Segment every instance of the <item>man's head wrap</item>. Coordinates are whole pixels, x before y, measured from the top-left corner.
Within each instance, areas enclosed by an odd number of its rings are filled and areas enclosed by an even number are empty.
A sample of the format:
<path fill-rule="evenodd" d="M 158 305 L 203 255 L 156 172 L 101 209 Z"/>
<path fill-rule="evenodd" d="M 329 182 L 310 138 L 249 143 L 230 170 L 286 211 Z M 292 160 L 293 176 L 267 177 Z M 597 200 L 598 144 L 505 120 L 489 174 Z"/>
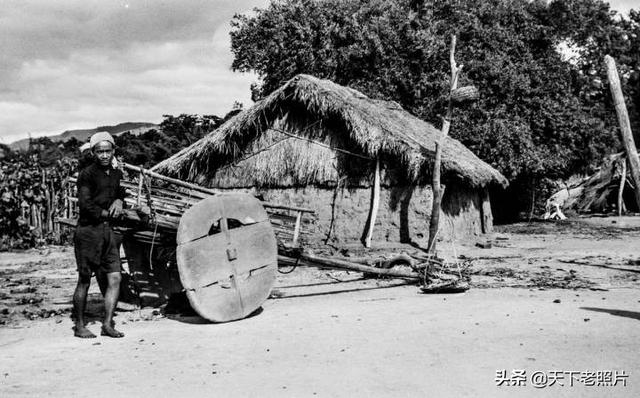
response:
<path fill-rule="evenodd" d="M 115 146 L 115 142 L 113 138 L 110 133 L 106 132 L 98 132 L 94 134 L 93 134 L 90 139 L 90 146 L 92 149 L 99 143 L 103 141 L 106 141 L 111 143 L 114 148 Z"/>
<path fill-rule="evenodd" d="M 79 149 L 80 153 L 84 153 L 86 151 L 91 149 L 91 144 L 88 142 L 81 145 Z"/>

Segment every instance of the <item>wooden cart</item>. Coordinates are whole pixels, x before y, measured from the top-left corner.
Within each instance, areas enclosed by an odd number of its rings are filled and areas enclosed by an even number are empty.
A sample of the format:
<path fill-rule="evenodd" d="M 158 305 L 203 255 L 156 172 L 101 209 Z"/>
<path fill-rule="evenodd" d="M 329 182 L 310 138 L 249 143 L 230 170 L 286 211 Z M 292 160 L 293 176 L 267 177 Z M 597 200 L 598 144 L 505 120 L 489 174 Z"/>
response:
<path fill-rule="evenodd" d="M 121 237 L 128 272 L 122 287 L 121 298 L 139 301 L 140 305 L 159 305 L 167 302 L 173 294 L 185 292 L 193 309 L 204 318 L 214 322 L 225 322 L 244 318 L 260 308 L 272 290 L 279 261 L 283 265 L 301 264 L 351 270 L 372 274 L 417 280 L 425 277 L 417 270 L 400 270 L 391 268 L 396 262 L 387 262 L 376 266 L 317 256 L 304 252 L 300 244 L 305 235 L 305 225 L 313 222 L 314 210 L 262 201 L 246 193 L 224 193 L 161 175 L 139 167 L 123 164 L 123 169 L 129 176 L 120 183 L 127 191 L 123 216 L 113 224 Z M 411 266 L 411 259 L 403 257 L 397 260 Z M 69 219 L 63 222 L 73 224 Z"/>

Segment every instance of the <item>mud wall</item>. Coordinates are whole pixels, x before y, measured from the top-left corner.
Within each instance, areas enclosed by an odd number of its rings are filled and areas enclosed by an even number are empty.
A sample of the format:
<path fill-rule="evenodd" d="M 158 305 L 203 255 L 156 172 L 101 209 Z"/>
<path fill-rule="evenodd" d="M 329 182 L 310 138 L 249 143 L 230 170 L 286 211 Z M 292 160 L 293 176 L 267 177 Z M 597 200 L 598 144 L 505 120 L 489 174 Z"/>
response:
<path fill-rule="evenodd" d="M 314 222 L 304 226 L 311 233 L 307 238 L 310 243 L 322 243 L 329 237 L 329 242 L 338 243 L 357 242 L 361 239 L 367 220 L 371 197 L 371 189 L 367 188 L 328 188 L 306 187 L 297 189 L 290 188 L 286 189 L 252 190 L 251 193 L 262 196 L 265 201 L 314 209 L 316 213 Z M 382 187 L 379 210 L 374 229 L 373 242 L 426 242 L 427 238 L 432 196 L 430 187 L 408 187 Z M 440 238 L 445 240 L 470 238 L 482 234 L 481 203 L 479 192 L 466 189 L 447 186 L 443 200 L 443 210 L 444 216 L 440 218 Z"/>

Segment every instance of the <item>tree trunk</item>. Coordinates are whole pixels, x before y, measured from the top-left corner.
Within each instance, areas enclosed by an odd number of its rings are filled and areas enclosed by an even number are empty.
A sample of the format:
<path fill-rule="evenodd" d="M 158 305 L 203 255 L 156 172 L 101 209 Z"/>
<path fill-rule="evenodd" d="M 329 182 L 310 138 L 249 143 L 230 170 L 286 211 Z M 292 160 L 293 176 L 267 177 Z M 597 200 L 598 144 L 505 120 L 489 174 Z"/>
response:
<path fill-rule="evenodd" d="M 454 58 L 456 42 L 456 36 L 452 34 L 451 39 L 450 57 L 451 77 L 448 105 L 446 115 L 444 119 L 440 136 L 436 139 L 436 150 L 434 164 L 432 174 L 432 192 L 433 196 L 431 214 L 429 226 L 429 232 L 427 250 L 431 253 L 435 253 L 436 249 L 436 238 L 439 227 L 439 218 L 441 209 L 442 191 L 440 182 L 441 172 L 442 145 L 449 132 L 451 119 L 453 110 L 453 104 L 451 98 L 452 91 L 456 89 L 459 75 L 462 68 L 457 66 Z"/>
<path fill-rule="evenodd" d="M 607 55 L 605 60 L 610 88 L 619 122 L 622 137 L 622 141 L 624 146 L 629 164 L 630 173 L 635 187 L 634 192 L 637 205 L 640 209 L 640 160 L 631 130 L 629 118 L 626 107 L 615 62 L 611 56 Z"/>
<path fill-rule="evenodd" d="M 625 210 L 624 209 L 624 201 L 623 196 L 624 188 L 626 184 L 626 159 L 623 157 L 621 161 L 622 165 L 621 172 L 621 176 L 619 188 L 618 193 L 618 199 L 617 203 L 618 211 L 618 216 L 622 216 L 622 214 Z"/>

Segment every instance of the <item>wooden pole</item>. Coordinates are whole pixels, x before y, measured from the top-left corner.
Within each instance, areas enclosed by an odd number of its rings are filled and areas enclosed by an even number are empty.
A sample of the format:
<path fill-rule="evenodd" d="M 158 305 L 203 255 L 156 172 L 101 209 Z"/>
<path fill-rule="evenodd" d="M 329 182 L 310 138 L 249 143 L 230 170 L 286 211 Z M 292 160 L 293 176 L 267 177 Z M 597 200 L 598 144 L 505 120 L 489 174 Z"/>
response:
<path fill-rule="evenodd" d="M 138 177 L 138 186 L 136 202 L 137 207 L 141 207 L 141 203 L 143 184 L 143 178 L 144 178 L 142 165 L 141 167 L 140 165 L 140 171 Z"/>
<path fill-rule="evenodd" d="M 605 59 L 608 79 L 613 100 L 621 130 L 622 140 L 626 153 L 629 164 L 630 173 L 634 184 L 634 188 L 635 197 L 638 208 L 640 208 L 640 160 L 632 134 L 629 117 L 627 111 L 615 62 L 611 56 L 607 55 Z"/>
<path fill-rule="evenodd" d="M 302 212 L 298 211 L 296 215 L 296 219 L 294 229 L 292 241 L 292 245 L 297 246 L 301 227 Z"/>
<path fill-rule="evenodd" d="M 71 189 L 70 184 L 67 184 L 65 188 L 65 204 L 66 218 L 71 218 L 72 216 L 71 207 L 72 205 L 70 200 L 71 194 Z"/>
<path fill-rule="evenodd" d="M 52 206 L 50 192 L 47 187 L 44 191 L 45 203 L 45 218 L 46 222 L 43 226 L 44 230 L 48 231 L 46 232 L 51 232 L 52 228 Z"/>
<path fill-rule="evenodd" d="M 368 218 L 366 231 L 364 239 L 364 246 L 370 249 L 372 241 L 373 231 L 379 208 L 380 196 L 380 163 L 379 158 L 376 161 L 374 175 L 374 179 L 372 187 L 372 194 L 369 214 Z"/>
<path fill-rule="evenodd" d="M 488 234 L 493 232 L 493 220 L 491 207 L 490 202 L 490 196 L 489 191 L 487 186 L 481 191 L 481 207 L 482 225 L 481 227 L 482 233 Z"/>
<path fill-rule="evenodd" d="M 418 273 L 411 271 L 379 268 L 334 258 L 327 258 L 307 253 L 303 253 L 299 255 L 299 259 L 304 262 L 311 263 L 312 265 L 351 270 L 355 271 L 399 278 L 412 279 L 421 279 L 421 277 Z M 289 264 L 297 262 L 295 258 L 279 255 L 278 257 L 279 261 Z"/>
<path fill-rule="evenodd" d="M 431 214 L 429 227 L 428 246 L 428 252 L 433 253 L 436 251 L 436 238 L 439 226 L 439 218 L 441 209 L 442 191 L 440 182 L 442 150 L 443 139 L 449 134 L 450 125 L 453 109 L 453 104 L 451 98 L 451 92 L 457 88 L 458 78 L 463 66 L 457 66 L 454 58 L 456 42 L 456 36 L 452 34 L 451 39 L 450 57 L 451 75 L 450 90 L 447 111 L 443 123 L 441 133 L 436 141 L 436 150 L 433 170 L 432 175 L 432 192 L 433 196 Z"/>
<path fill-rule="evenodd" d="M 135 172 L 140 172 L 146 175 L 159 180 L 174 184 L 174 185 L 211 195 L 219 194 L 220 192 L 191 183 L 165 176 L 150 170 L 124 163 L 123 162 L 123 167 L 128 170 Z M 310 213 L 314 213 L 314 210 L 292 206 L 282 205 L 266 202 L 262 202 L 262 206 L 277 209 L 282 209 L 305 212 Z"/>
<path fill-rule="evenodd" d="M 622 163 L 621 176 L 619 188 L 618 193 L 618 199 L 617 203 L 618 211 L 618 216 L 621 216 L 624 210 L 624 203 L 623 194 L 624 188 L 626 184 L 626 160 L 623 156 L 620 163 Z"/>
<path fill-rule="evenodd" d="M 123 162 L 123 167 L 128 170 L 141 173 L 160 180 L 174 184 L 178 186 L 198 191 L 212 195 L 219 193 L 214 190 L 203 187 L 177 179 L 165 176 L 150 170 L 124 163 Z"/>

